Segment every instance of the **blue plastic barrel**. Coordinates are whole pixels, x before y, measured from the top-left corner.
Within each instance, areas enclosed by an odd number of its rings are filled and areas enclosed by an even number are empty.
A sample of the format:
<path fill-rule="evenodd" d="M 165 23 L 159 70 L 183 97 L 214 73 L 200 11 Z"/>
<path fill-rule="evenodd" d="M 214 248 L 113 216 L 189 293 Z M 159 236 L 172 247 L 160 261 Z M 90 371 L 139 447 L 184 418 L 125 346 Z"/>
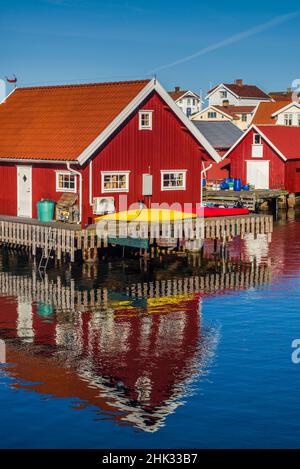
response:
<path fill-rule="evenodd" d="M 249 184 L 245 184 L 243 187 L 243 190 L 249 191 L 250 189 L 250 185 Z"/>
<path fill-rule="evenodd" d="M 241 185 L 241 180 L 239 179 L 234 179 L 234 191 L 241 191 L 242 183 Z"/>

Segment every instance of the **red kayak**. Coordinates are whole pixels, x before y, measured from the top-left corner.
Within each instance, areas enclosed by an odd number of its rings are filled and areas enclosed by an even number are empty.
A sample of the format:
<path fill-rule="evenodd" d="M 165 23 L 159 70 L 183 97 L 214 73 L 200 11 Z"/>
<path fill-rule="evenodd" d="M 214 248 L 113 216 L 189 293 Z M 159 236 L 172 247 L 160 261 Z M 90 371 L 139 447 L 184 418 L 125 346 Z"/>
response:
<path fill-rule="evenodd" d="M 244 215 L 249 214 L 249 210 L 245 208 L 232 208 L 210 207 L 195 207 L 197 208 L 193 209 L 192 213 L 195 213 L 200 217 L 208 218 L 213 217 L 236 216 L 239 215 Z"/>

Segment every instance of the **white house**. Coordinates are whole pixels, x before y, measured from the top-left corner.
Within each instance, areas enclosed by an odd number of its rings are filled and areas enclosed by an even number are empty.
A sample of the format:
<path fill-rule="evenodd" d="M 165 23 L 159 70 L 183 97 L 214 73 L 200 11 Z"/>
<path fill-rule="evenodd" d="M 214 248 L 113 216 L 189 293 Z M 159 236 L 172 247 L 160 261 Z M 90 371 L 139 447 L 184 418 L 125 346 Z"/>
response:
<path fill-rule="evenodd" d="M 280 109 L 272 114 L 272 117 L 275 118 L 276 122 L 277 125 L 296 126 L 300 126 L 300 104 L 296 102 L 292 102 L 290 103 L 289 103 L 284 107 Z"/>
<path fill-rule="evenodd" d="M 175 102 L 188 117 L 200 111 L 202 106 L 202 102 L 200 96 L 196 93 L 190 90 L 181 90 L 179 86 L 176 86 L 173 91 L 168 91 L 169 94 Z"/>
<path fill-rule="evenodd" d="M 300 104 L 297 102 L 275 101 L 277 102 L 261 103 L 259 104 L 255 112 L 251 123 L 257 125 L 269 125 L 294 126 L 300 126 Z"/>
<path fill-rule="evenodd" d="M 222 83 L 208 91 L 206 98 L 209 102 L 209 106 L 216 106 L 214 105 L 223 106 L 225 102 L 225 104 L 233 106 L 256 106 L 261 102 L 268 101 L 272 101 L 271 97 L 255 85 L 250 85 L 244 84 L 242 79 L 237 79 L 231 84 L 226 84 Z"/>

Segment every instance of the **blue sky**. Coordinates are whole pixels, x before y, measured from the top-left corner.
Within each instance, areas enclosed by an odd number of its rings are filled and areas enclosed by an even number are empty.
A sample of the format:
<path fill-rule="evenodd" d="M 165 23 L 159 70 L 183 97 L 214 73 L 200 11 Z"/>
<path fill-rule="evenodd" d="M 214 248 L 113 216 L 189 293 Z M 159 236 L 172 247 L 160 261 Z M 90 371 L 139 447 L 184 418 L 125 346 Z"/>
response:
<path fill-rule="evenodd" d="M 267 91 L 286 88 L 295 79 L 300 78 L 299 56 L 300 30 L 300 17 L 296 3 L 253 0 L 249 2 L 236 1 L 156 0 L 147 1 L 139 0 L 16 0 L 9 2 L 1 1 L 0 28 L 0 77 L 16 74 L 19 86 L 25 85 L 103 81 L 141 78 L 153 76 L 155 69 L 158 78 L 166 88 L 178 85 L 205 93 L 212 83 L 230 82 L 236 78 L 243 78 L 246 82 L 257 84 Z M 172 64 L 204 49 L 206 52 L 174 65 Z"/>

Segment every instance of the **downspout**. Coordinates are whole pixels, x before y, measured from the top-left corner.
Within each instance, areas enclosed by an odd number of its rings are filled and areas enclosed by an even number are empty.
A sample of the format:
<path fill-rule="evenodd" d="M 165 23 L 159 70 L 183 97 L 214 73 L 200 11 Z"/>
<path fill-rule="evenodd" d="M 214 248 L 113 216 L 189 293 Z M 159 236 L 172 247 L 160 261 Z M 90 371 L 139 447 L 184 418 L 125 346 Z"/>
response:
<path fill-rule="evenodd" d="M 70 172 L 79 176 L 79 220 L 78 224 L 80 224 L 82 220 L 82 176 L 81 172 L 78 171 L 71 168 L 70 165 L 72 163 L 68 162 L 66 164 L 68 169 Z"/>
<path fill-rule="evenodd" d="M 207 168 L 205 168 L 205 166 L 204 162 L 202 162 L 203 168 L 202 172 L 201 170 L 201 175 L 200 180 L 201 178 L 200 185 L 201 183 L 200 194 L 200 205 L 202 208 L 203 204 L 203 177 L 204 173 L 212 168 L 213 164 L 211 162 Z"/>

